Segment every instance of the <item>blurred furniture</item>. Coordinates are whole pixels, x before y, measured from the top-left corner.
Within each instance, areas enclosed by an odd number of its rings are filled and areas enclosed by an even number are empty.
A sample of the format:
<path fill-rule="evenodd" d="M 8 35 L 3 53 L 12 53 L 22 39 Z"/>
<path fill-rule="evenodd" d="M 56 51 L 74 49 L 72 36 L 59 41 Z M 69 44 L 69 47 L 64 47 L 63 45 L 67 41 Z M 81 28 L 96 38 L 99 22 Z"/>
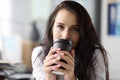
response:
<path fill-rule="evenodd" d="M 27 72 L 27 68 L 22 64 L 11 64 L 7 62 L 1 61 L 0 62 L 0 80 L 34 80 L 31 73 L 29 72 Z"/>

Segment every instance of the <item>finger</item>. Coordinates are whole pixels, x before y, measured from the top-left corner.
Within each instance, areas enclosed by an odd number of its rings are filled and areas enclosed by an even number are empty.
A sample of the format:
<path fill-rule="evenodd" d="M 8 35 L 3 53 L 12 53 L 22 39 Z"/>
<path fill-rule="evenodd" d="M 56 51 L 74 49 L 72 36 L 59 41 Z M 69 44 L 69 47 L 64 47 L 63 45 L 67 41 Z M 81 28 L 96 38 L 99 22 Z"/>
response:
<path fill-rule="evenodd" d="M 68 63 L 75 61 L 74 60 L 74 59 L 71 54 L 67 51 L 59 51 L 58 50 L 59 54 L 61 54 L 62 59 L 66 61 Z"/>
<path fill-rule="evenodd" d="M 50 56 L 47 56 L 45 59 L 45 61 L 49 61 L 59 56 L 61 54 L 54 54 Z"/>
<path fill-rule="evenodd" d="M 58 51 L 60 51 L 60 48 L 54 48 L 52 46 L 47 56 L 45 57 L 48 57 L 54 54 Z"/>
<path fill-rule="evenodd" d="M 44 67 L 48 67 L 55 63 L 55 60 L 54 59 L 50 61 L 44 61 Z"/>
<path fill-rule="evenodd" d="M 57 51 L 57 54 L 61 54 L 61 59 L 62 59 L 66 62 L 67 62 L 68 65 L 74 65 L 74 58 L 71 56 L 69 52 L 65 51 Z"/>
<path fill-rule="evenodd" d="M 62 58 L 65 62 L 60 61 L 56 61 L 56 64 L 59 64 L 63 67 L 67 69 L 69 66 L 72 67 L 74 67 L 74 60 L 69 59 L 69 57 L 65 56 L 63 57 L 62 55 L 61 60 Z M 68 63 L 65 63 L 66 62 Z"/>
<path fill-rule="evenodd" d="M 74 59 L 75 57 L 75 50 L 71 50 L 71 54 Z"/>
<path fill-rule="evenodd" d="M 68 73 L 72 71 L 73 73 L 74 71 L 74 66 L 69 65 L 61 62 L 60 61 L 57 65 L 61 66 L 66 69 L 58 68 L 54 68 L 55 71 L 63 72 L 64 73 Z"/>
<path fill-rule="evenodd" d="M 68 68 L 64 69 L 58 68 L 57 67 L 53 70 L 56 71 L 61 72 L 65 74 L 74 73 L 74 69 Z"/>
<path fill-rule="evenodd" d="M 56 64 L 56 61 L 61 59 L 60 54 L 55 54 L 49 57 L 47 58 L 49 59 L 44 60 L 44 65 L 47 67 L 53 65 L 55 62 Z"/>
<path fill-rule="evenodd" d="M 74 59 L 71 59 L 67 56 L 63 56 L 60 58 L 67 62 L 68 65 L 73 65 L 74 61 Z"/>
<path fill-rule="evenodd" d="M 53 66 L 44 68 L 44 70 L 48 71 L 49 72 L 50 72 L 56 69 L 56 68 L 60 68 L 60 65 L 55 65 Z"/>
<path fill-rule="evenodd" d="M 55 50 L 57 49 L 52 48 L 54 47 L 51 47 L 49 52 L 47 56 L 45 57 L 48 57 L 57 51 Z"/>
<path fill-rule="evenodd" d="M 73 60 L 73 58 L 70 52 L 66 51 L 57 51 L 62 55 L 68 56 L 71 60 Z"/>
<path fill-rule="evenodd" d="M 70 52 L 65 52 L 66 57 L 67 55 L 72 61 L 73 59 L 73 58 Z"/>
<path fill-rule="evenodd" d="M 44 67 L 44 71 L 47 72 L 52 72 L 50 71 L 54 70 L 53 66 L 49 66 L 51 67 Z"/>
<path fill-rule="evenodd" d="M 66 73 L 67 72 L 66 68 L 65 70 L 60 68 L 61 65 L 57 64 L 59 65 L 55 65 L 57 66 L 53 68 L 53 70 L 59 72 Z"/>

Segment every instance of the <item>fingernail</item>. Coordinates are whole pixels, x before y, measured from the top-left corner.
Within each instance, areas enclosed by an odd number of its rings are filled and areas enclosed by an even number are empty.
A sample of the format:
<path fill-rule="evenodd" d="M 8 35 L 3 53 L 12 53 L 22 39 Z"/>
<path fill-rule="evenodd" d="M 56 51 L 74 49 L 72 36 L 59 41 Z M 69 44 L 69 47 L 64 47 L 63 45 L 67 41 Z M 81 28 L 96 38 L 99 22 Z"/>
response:
<path fill-rule="evenodd" d="M 55 63 L 57 61 L 53 59 L 52 62 Z"/>
<path fill-rule="evenodd" d="M 62 65 L 58 64 L 57 67 L 60 67 Z"/>
<path fill-rule="evenodd" d="M 56 57 L 59 55 L 57 54 L 52 55 Z"/>
<path fill-rule="evenodd" d="M 60 60 L 62 58 L 59 56 L 58 55 L 57 60 Z"/>
<path fill-rule="evenodd" d="M 58 53 L 59 53 L 59 51 L 55 51 Z"/>
<path fill-rule="evenodd" d="M 57 48 L 58 51 L 62 50 L 60 49 L 62 48 Z"/>
<path fill-rule="evenodd" d="M 64 55 L 64 53 L 61 53 L 61 55 Z"/>
<path fill-rule="evenodd" d="M 55 70 L 55 67 L 52 67 L 53 70 Z"/>

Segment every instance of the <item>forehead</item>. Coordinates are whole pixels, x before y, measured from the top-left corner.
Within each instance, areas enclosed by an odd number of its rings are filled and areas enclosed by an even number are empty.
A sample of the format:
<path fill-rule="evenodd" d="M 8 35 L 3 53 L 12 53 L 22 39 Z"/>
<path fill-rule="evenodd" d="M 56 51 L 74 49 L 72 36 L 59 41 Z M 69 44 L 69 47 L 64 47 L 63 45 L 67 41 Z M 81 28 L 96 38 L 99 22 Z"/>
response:
<path fill-rule="evenodd" d="M 55 18 L 55 22 L 62 22 L 70 24 L 71 22 L 71 24 L 75 24 L 76 26 L 77 22 L 77 17 L 72 11 L 64 9 L 60 9 L 62 10 L 59 10 Z"/>

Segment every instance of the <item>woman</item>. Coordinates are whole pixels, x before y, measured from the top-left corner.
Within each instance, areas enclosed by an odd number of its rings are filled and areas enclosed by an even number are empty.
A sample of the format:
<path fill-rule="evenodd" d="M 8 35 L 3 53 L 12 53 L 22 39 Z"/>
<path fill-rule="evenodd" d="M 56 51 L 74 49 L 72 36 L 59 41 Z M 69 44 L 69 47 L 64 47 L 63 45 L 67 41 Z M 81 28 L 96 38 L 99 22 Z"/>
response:
<path fill-rule="evenodd" d="M 38 47 L 36 47 L 33 51 L 32 56 L 33 76 L 38 80 L 109 80 L 108 64 L 107 59 L 107 55 L 104 48 L 101 45 L 96 33 L 92 22 L 88 13 L 83 6 L 82 6 L 78 3 L 74 1 L 63 1 L 57 6 L 50 16 L 47 25 L 45 38 L 42 45 Z M 70 52 L 62 50 L 59 48 L 56 49 L 52 47 L 53 45 L 53 41 L 57 39 L 63 39 L 72 41 L 73 45 L 73 47 L 71 51 Z M 64 75 L 57 75 L 51 72 L 54 71 L 58 71 L 64 73 Z M 62 59 L 68 63 L 61 62 L 60 59 Z M 62 69 L 60 68 L 61 66 L 65 68 L 66 69 Z M 56 52 L 58 54 L 53 54 Z M 57 65 L 52 65 L 55 64 Z"/>

